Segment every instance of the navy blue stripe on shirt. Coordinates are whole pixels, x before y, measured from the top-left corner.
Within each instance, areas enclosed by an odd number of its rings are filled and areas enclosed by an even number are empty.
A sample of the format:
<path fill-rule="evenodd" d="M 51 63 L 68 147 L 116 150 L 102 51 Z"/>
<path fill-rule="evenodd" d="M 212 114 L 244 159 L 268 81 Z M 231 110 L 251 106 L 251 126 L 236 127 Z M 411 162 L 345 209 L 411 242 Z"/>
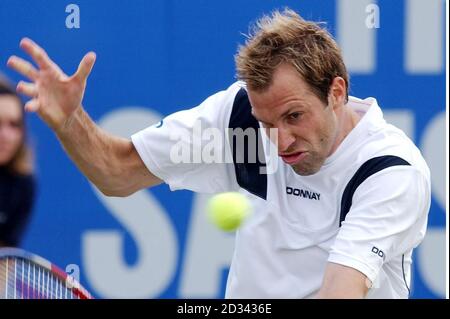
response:
<path fill-rule="evenodd" d="M 245 89 L 240 89 L 235 98 L 229 123 L 230 131 L 241 128 L 244 132 L 247 128 L 253 130 L 257 135 L 257 145 L 251 145 L 249 139 L 236 139 L 236 135 L 230 136 L 230 140 L 231 145 L 233 160 L 237 182 L 241 188 L 245 189 L 251 193 L 265 200 L 267 197 L 267 175 L 262 173 L 260 169 L 264 167 L 265 163 L 260 161 L 259 158 L 264 158 L 264 152 L 258 122 L 251 113 L 251 105 L 247 93 Z M 257 152 L 255 154 L 250 154 L 249 151 Z M 258 156 L 258 152 L 262 152 L 262 156 Z M 254 162 L 250 159 L 257 159 Z"/>
<path fill-rule="evenodd" d="M 390 155 L 385 155 L 387 156 L 382 156 L 373 158 L 367 161 L 360 167 L 352 178 L 347 185 L 344 191 L 341 201 L 341 207 L 339 227 L 340 227 L 351 207 L 352 203 L 352 199 L 355 192 L 359 185 L 361 185 L 367 178 L 376 173 L 386 168 L 394 166 L 405 165 L 410 165 L 407 161 L 399 157 Z"/>

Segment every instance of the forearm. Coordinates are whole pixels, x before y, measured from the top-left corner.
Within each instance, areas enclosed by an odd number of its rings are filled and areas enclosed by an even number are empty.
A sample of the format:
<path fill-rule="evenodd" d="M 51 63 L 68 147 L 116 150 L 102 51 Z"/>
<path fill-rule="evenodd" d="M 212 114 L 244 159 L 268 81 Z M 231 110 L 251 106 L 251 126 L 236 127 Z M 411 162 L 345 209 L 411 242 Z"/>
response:
<path fill-rule="evenodd" d="M 322 286 L 318 293 L 315 297 L 319 299 L 361 299 L 366 297 L 370 283 L 364 274 L 353 268 L 333 263 L 328 263 L 325 272 Z"/>
<path fill-rule="evenodd" d="M 63 147 L 68 155 L 84 175 L 100 190 L 107 195 L 118 196 L 124 196 L 140 187 L 133 187 L 133 170 L 136 169 L 132 167 L 133 160 L 132 156 L 138 156 L 132 152 L 130 141 L 123 138 L 113 136 L 108 134 L 96 125 L 86 112 L 80 106 L 70 118 L 67 123 L 55 132 Z M 130 187 L 134 190 L 128 191 Z"/>
<path fill-rule="evenodd" d="M 314 298 L 319 299 L 361 299 L 365 298 L 366 292 L 361 289 L 355 289 L 352 287 L 347 286 L 343 284 L 336 284 L 334 287 L 330 285 L 331 286 L 322 287 Z"/>

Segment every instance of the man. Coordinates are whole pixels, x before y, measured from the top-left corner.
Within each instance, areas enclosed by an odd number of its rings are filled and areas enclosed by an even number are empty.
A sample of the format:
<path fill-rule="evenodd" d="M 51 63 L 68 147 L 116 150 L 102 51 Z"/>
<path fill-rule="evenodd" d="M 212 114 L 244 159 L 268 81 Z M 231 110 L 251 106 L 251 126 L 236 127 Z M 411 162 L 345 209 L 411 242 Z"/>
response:
<path fill-rule="evenodd" d="M 305 21 L 293 11 L 286 10 L 263 18 L 258 22 L 256 31 L 236 55 L 237 73 L 241 81 L 210 97 L 197 107 L 168 116 L 159 125 L 150 127 L 132 136 L 132 141 L 108 135 L 93 123 L 81 106 L 87 78 L 94 64 L 95 54 L 89 53 L 83 58 L 76 73 L 69 78 L 48 57 L 44 50 L 27 38 L 20 45 L 38 63 L 39 71 L 26 61 L 13 56 L 7 64 L 30 79 L 32 83 L 19 82 L 17 90 L 33 98 L 25 106 L 27 110 L 36 112 L 54 131 L 69 155 L 80 169 L 105 195 L 126 196 L 140 189 L 165 182 L 173 189 L 183 188 L 201 192 L 219 192 L 238 189 L 252 198 L 255 214 L 237 233 L 235 250 L 227 284 L 226 297 L 231 298 L 407 298 L 409 293 L 412 249 L 424 238 L 430 201 L 429 170 L 419 151 L 403 132 L 385 122 L 374 98 L 362 100 L 348 96 L 348 75 L 338 47 L 330 35 L 314 23 Z M 277 129 L 277 142 L 279 161 L 273 174 L 262 174 L 263 162 L 237 161 L 243 157 L 248 159 L 252 154 L 239 154 L 231 144 L 224 147 L 233 151 L 234 165 L 215 163 L 174 163 L 170 155 L 178 141 L 171 139 L 172 132 L 191 131 L 200 122 L 203 128 L 234 129 Z M 181 142 L 191 148 L 193 141 L 185 139 Z M 264 157 L 271 159 L 266 148 Z"/>

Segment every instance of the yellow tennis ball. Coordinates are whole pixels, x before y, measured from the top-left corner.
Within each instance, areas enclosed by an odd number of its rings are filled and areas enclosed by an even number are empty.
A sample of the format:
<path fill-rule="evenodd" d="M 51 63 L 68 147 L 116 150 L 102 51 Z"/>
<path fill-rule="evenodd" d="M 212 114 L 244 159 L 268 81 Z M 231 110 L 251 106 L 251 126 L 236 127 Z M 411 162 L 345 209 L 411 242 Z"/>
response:
<path fill-rule="evenodd" d="M 226 192 L 213 196 L 208 203 L 208 215 L 213 223 L 222 230 L 230 232 L 236 230 L 241 225 L 243 221 L 251 212 L 251 206 L 249 200 L 244 195 L 237 192 Z"/>

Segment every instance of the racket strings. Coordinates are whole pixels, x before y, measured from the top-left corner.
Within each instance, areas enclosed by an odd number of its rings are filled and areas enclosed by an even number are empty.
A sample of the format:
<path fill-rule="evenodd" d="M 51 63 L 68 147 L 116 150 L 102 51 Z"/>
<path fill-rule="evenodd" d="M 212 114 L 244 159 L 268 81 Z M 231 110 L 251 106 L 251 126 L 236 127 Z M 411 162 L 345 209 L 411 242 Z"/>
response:
<path fill-rule="evenodd" d="M 78 295 L 73 293 L 73 289 L 66 286 L 65 280 L 62 280 L 45 268 L 27 260 L 9 257 L 0 260 L 0 298 L 11 299 L 79 299 Z"/>

